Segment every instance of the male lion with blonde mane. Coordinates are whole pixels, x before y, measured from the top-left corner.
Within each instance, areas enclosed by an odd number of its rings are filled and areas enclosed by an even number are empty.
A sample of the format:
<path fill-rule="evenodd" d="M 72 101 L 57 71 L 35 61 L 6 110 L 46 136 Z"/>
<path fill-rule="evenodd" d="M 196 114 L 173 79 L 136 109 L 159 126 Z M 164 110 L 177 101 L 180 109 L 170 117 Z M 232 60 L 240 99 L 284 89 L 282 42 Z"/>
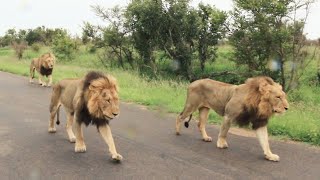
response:
<path fill-rule="evenodd" d="M 203 140 L 209 142 L 213 139 L 206 134 L 205 126 L 208 118 L 209 108 L 213 109 L 216 113 L 224 117 L 224 120 L 221 126 L 217 142 L 217 148 L 227 148 L 228 146 L 226 139 L 231 123 L 236 123 L 242 126 L 251 123 L 254 130 L 256 130 L 256 134 L 259 141 L 264 152 L 265 158 L 272 161 L 279 161 L 280 159 L 278 155 L 272 153 L 269 146 L 267 127 L 268 119 L 274 114 L 280 114 L 286 111 L 289 107 L 285 93 L 282 89 L 282 86 L 274 82 L 270 77 L 257 77 L 247 79 L 245 83 L 240 85 L 233 85 L 208 79 L 197 80 L 189 85 L 188 90 L 186 103 L 183 112 L 176 118 L 176 134 L 179 135 L 182 121 L 190 116 L 189 121 L 184 124 L 187 127 L 194 111 L 199 110 L 199 121 L 198 126 L 202 135 Z"/>
<path fill-rule="evenodd" d="M 67 114 L 67 118 L 66 129 L 70 142 L 75 142 L 75 152 L 86 152 L 86 147 L 83 137 L 82 126 L 83 122 L 87 126 L 90 124 L 96 125 L 97 128 L 102 137 L 109 147 L 109 151 L 112 159 L 118 161 L 122 160 L 122 156 L 117 153 L 109 124 L 109 121 L 115 118 L 119 113 L 119 106 L 118 89 L 116 79 L 110 75 L 105 75 L 99 72 L 89 72 L 84 78 L 78 79 L 63 79 L 53 86 L 53 89 L 50 106 L 50 118 L 48 131 L 51 133 L 57 132 L 54 123 L 54 119 L 57 113 L 57 124 L 59 124 L 59 109 L 61 104 L 63 105 Z M 72 125 L 75 120 L 75 136 L 72 130 Z"/>
<path fill-rule="evenodd" d="M 30 66 L 30 78 L 29 82 L 32 83 L 35 73 L 35 69 L 39 74 L 39 84 L 43 86 L 46 86 L 46 84 L 43 80 L 42 82 L 43 76 L 44 76 L 48 77 L 49 83 L 48 81 L 48 86 L 51 86 L 52 84 L 52 73 L 55 62 L 55 56 L 51 53 L 48 53 L 44 54 L 38 58 L 34 58 L 31 63 Z"/>

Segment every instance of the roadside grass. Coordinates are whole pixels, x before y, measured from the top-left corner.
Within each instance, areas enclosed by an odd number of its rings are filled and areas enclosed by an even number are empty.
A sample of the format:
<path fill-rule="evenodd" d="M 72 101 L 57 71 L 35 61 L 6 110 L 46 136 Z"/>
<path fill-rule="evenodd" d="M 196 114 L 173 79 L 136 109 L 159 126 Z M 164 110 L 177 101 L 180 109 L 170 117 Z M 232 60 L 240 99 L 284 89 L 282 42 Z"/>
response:
<path fill-rule="evenodd" d="M 117 78 L 120 88 L 120 94 L 121 100 L 128 102 L 132 102 L 148 106 L 150 108 L 160 110 L 165 112 L 178 113 L 182 112 L 186 97 L 186 89 L 189 83 L 183 81 L 165 80 L 163 79 L 151 80 L 135 71 L 125 71 L 115 68 L 105 68 L 100 64 L 96 55 L 82 51 L 79 52 L 74 60 L 66 62 L 58 62 L 54 71 L 53 81 L 56 82 L 61 79 L 69 77 L 80 77 L 90 70 L 99 70 L 111 74 Z M 269 133 L 283 138 L 306 142 L 317 145 L 320 145 L 320 95 L 319 87 L 303 85 L 298 90 L 294 91 L 289 94 L 290 104 L 290 110 L 285 114 L 271 118 L 269 125 Z M 23 59 L 18 61 L 14 56 L 14 52 L 10 49 L 1 48 L 0 51 L 0 70 L 26 76 L 29 74 L 29 65 L 32 58 L 37 57 L 42 53 L 50 50 L 47 48 L 41 48 L 40 52 L 36 53 L 30 50 L 27 50 Z M 209 117 L 209 123 L 220 124 L 223 119 L 211 110 Z M 223 69 L 223 64 L 213 68 Z M 218 61 L 223 61 L 223 59 L 218 59 Z M 174 123 L 174 118 L 171 122 Z"/>

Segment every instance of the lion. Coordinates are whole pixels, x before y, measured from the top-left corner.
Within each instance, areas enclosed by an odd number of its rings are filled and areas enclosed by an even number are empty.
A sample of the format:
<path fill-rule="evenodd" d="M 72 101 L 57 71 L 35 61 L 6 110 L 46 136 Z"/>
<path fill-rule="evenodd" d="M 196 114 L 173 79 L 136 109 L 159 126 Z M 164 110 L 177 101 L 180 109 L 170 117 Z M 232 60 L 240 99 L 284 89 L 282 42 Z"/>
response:
<path fill-rule="evenodd" d="M 55 133 L 56 129 L 54 123 L 55 116 L 57 115 L 57 124 L 59 124 L 59 109 L 61 104 L 64 106 L 67 116 L 66 130 L 71 143 L 75 143 L 75 152 L 86 152 L 86 146 L 84 142 L 82 128 L 82 124 L 88 125 L 91 124 L 96 125 L 98 131 L 108 146 L 112 160 L 121 161 L 123 157 L 118 153 L 117 153 L 110 127 L 109 126 L 109 122 L 120 114 L 119 106 L 118 87 L 115 77 L 109 75 L 105 75 L 102 73 L 93 71 L 86 74 L 84 78 L 72 79 L 63 79 L 53 86 L 53 90 L 51 98 L 50 108 L 49 133 Z M 72 130 L 72 125 L 75 120 L 75 135 Z"/>
<path fill-rule="evenodd" d="M 213 139 L 207 135 L 205 128 L 210 108 L 214 110 L 218 114 L 224 117 L 220 130 L 217 142 L 217 148 L 227 148 L 228 146 L 226 139 L 231 123 L 236 123 L 241 126 L 252 124 L 252 127 L 256 132 L 257 137 L 264 152 L 265 158 L 272 161 L 279 161 L 280 159 L 278 155 L 272 153 L 270 149 L 268 139 L 267 124 L 270 117 L 274 114 L 281 114 L 288 110 L 289 106 L 286 96 L 286 93 L 282 90 L 282 86 L 279 84 L 274 82 L 270 77 L 260 76 L 261 77 L 250 78 L 246 80 L 244 84 L 238 85 L 234 85 L 208 79 L 203 79 L 195 81 L 188 86 L 187 97 L 184 109 L 176 118 L 176 134 L 180 135 L 181 124 L 189 115 L 189 121 L 184 122 L 187 128 L 191 119 L 192 113 L 198 109 L 199 111 L 199 121 L 198 126 L 204 141 L 209 142 Z"/>
<path fill-rule="evenodd" d="M 38 58 L 34 58 L 31 63 L 30 66 L 30 78 L 29 82 L 32 83 L 33 83 L 33 79 L 35 74 L 35 69 L 39 74 L 39 84 L 43 86 L 46 86 L 46 82 L 42 81 L 43 76 L 46 76 L 48 79 L 48 86 L 51 86 L 52 84 L 52 76 L 53 68 L 55 64 L 55 56 L 51 53 L 46 53 L 44 54 Z"/>

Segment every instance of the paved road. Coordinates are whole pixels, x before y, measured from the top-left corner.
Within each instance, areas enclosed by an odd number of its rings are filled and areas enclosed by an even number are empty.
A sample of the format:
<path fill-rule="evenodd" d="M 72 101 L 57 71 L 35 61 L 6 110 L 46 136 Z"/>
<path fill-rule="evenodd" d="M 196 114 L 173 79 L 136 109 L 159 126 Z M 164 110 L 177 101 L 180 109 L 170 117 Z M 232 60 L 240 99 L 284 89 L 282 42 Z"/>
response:
<path fill-rule="evenodd" d="M 121 116 L 110 124 L 112 128 L 118 152 L 122 154 L 125 159 L 121 164 L 115 164 L 111 162 L 107 153 L 107 147 L 94 126 L 84 129 L 84 135 L 87 147 L 87 153 L 78 154 L 74 152 L 74 144 L 69 143 L 64 129 L 65 119 L 64 114 L 61 114 L 62 125 L 58 126 L 56 135 L 47 133 L 47 127 L 49 115 L 48 106 L 51 89 L 29 84 L 26 78 L 6 73 L 0 72 L 0 179 L 89 179 L 232 179 L 302 179 L 307 180 L 320 179 L 320 150 L 306 145 L 271 141 L 272 150 L 282 158 L 278 164 L 264 160 L 261 149 L 256 138 L 229 135 L 229 149 L 221 150 L 215 147 L 218 131 L 217 127 L 208 127 L 208 132 L 213 138 L 213 143 L 205 143 L 200 138 L 200 134 L 193 123 L 189 129 L 183 129 L 183 134 L 179 136 L 174 135 L 174 116 L 163 114 L 143 109 L 139 106 L 121 103 Z"/>

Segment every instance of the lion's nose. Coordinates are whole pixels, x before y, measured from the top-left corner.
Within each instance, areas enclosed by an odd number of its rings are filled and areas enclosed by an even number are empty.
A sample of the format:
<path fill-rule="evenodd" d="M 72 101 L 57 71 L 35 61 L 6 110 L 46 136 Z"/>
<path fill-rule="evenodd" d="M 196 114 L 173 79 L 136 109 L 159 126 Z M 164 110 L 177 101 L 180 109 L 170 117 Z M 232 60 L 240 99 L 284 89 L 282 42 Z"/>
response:
<path fill-rule="evenodd" d="M 286 108 L 285 106 L 285 110 L 288 110 L 287 106 Z"/>

